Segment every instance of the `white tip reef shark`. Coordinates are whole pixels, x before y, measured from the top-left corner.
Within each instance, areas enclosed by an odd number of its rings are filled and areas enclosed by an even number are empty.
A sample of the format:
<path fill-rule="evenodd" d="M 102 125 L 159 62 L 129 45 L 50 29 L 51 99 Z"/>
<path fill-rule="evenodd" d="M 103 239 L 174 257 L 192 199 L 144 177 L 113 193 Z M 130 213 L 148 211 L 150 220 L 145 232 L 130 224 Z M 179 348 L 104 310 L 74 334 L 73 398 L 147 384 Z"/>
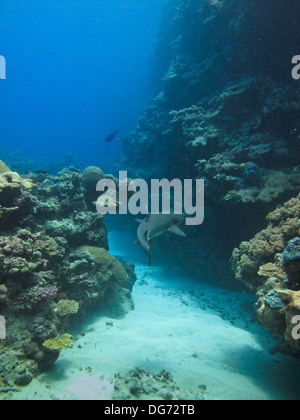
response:
<path fill-rule="evenodd" d="M 137 231 L 137 243 L 140 244 L 149 256 L 149 267 L 152 263 L 153 238 L 165 232 L 171 232 L 180 236 L 186 237 L 186 235 L 177 225 L 183 221 L 184 217 L 183 215 L 169 214 L 150 214 L 143 220 L 136 219 L 140 224 Z"/>

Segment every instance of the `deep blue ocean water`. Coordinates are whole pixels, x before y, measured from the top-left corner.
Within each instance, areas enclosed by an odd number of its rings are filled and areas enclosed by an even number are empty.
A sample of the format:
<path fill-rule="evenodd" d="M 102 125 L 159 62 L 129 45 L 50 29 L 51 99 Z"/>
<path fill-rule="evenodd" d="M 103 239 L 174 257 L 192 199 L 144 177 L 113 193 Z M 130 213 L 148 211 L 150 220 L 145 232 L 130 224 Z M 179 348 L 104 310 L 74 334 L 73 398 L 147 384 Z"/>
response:
<path fill-rule="evenodd" d="M 146 1 L 142 0 L 89 0 L 85 1 L 67 0 L 63 2 L 55 0 L 32 1 L 20 0 L 1 0 L 0 7 L 0 54 L 5 57 L 7 65 L 7 80 L 1 83 L 0 90 L 0 152 L 20 151 L 34 159 L 45 161 L 58 159 L 67 152 L 81 161 L 83 165 L 95 164 L 100 165 L 104 160 L 108 161 L 120 151 L 121 146 L 118 140 L 108 144 L 104 140 L 107 135 L 116 130 L 121 134 L 133 129 L 138 117 L 147 105 L 153 94 L 153 88 L 149 82 L 149 64 L 160 17 L 161 0 Z"/>

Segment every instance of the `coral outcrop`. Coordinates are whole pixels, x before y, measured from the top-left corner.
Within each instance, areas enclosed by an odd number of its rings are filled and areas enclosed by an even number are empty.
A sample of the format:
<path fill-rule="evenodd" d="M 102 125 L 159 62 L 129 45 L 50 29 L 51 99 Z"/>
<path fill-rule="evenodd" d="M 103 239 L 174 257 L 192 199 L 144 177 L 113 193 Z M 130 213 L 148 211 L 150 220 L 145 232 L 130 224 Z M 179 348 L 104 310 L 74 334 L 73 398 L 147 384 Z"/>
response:
<path fill-rule="evenodd" d="M 234 271 L 237 279 L 241 281 L 254 290 L 262 284 L 264 280 L 259 271 L 260 267 L 270 262 L 275 260 L 276 254 L 282 253 L 285 249 L 290 241 L 300 234 L 300 227 L 299 223 L 300 215 L 300 195 L 286 202 L 283 206 L 279 206 L 275 211 L 269 213 L 267 217 L 268 227 L 257 234 L 254 238 L 247 242 L 242 242 L 239 247 L 234 250 L 232 256 L 232 262 Z M 294 246 L 293 253 L 296 253 Z M 283 255 L 287 255 L 287 250 Z M 294 258 L 289 255 L 289 259 Z"/>
<path fill-rule="evenodd" d="M 67 168 L 55 175 L 49 175 L 47 171 L 39 171 L 27 175 L 27 180 L 16 173 L 8 172 L 0 173 L 0 313 L 7 321 L 7 340 L 0 340 L 0 379 L 9 386 L 28 384 L 41 371 L 47 368 L 57 360 L 60 350 L 72 344 L 72 338 L 67 332 L 71 320 L 84 319 L 87 312 L 95 309 L 119 317 L 124 315 L 133 308 L 131 292 L 135 279 L 134 268 L 132 264 L 120 262 L 108 252 L 107 230 L 104 224 L 104 217 L 96 212 L 96 207 L 87 195 L 87 187 L 91 189 L 97 173 L 104 176 L 102 170 L 93 168 L 93 177 L 87 176 L 89 170 L 82 172 L 74 168 Z"/>
<path fill-rule="evenodd" d="M 290 347 L 300 350 L 300 340 L 294 338 L 292 333 L 295 327 L 294 318 L 300 316 L 300 240 L 300 196 L 288 201 L 266 217 L 269 222 L 268 227 L 248 242 L 244 242 L 234 250 L 232 257 L 233 268 L 237 279 L 256 292 L 258 299 L 258 317 L 262 324 L 271 330 L 283 336 Z"/>

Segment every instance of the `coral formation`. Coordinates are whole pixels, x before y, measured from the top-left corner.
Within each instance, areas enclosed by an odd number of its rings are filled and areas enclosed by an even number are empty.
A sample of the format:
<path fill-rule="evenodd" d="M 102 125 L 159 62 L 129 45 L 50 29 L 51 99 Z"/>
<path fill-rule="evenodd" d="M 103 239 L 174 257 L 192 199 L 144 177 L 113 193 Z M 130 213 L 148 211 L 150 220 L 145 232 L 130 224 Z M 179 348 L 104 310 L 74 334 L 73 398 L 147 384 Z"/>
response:
<path fill-rule="evenodd" d="M 75 300 L 61 299 L 57 304 L 57 311 L 60 316 L 65 316 L 78 313 L 79 308 L 79 304 Z"/>
<path fill-rule="evenodd" d="M 299 235 L 300 231 L 300 196 L 290 200 L 268 215 L 269 226 L 248 242 L 241 243 L 240 247 L 235 249 L 232 256 L 233 267 L 237 279 L 243 282 L 257 294 L 258 317 L 261 323 L 271 330 L 283 336 L 290 347 L 300 350 L 300 341 L 293 338 L 292 332 L 294 327 L 293 318 L 300 315 L 300 241 Z"/>
<path fill-rule="evenodd" d="M 300 287 L 300 280 L 299 276 L 300 270 L 300 237 L 297 237 L 290 241 L 286 249 L 282 254 L 282 264 L 283 268 L 287 274 L 289 279 Z M 299 225 L 298 234 L 300 230 L 300 223 L 299 222 L 298 227 Z"/>
<path fill-rule="evenodd" d="M 83 188 L 85 188 L 88 194 L 91 195 L 95 195 L 96 191 L 96 186 L 99 181 L 105 177 L 105 176 L 101 169 L 93 166 L 92 166 L 85 169 L 82 174 L 82 180 L 81 180 Z"/>
<path fill-rule="evenodd" d="M 26 180 L 16 173 L 7 172 L 0 174 L 0 313 L 9 321 L 7 339 L 0 342 L 0 378 L 7 384 L 23 385 L 28 383 L 41 371 L 47 368 L 57 360 L 60 350 L 71 345 L 71 338 L 67 333 L 70 322 L 77 317 L 84 319 L 86 313 L 94 308 L 110 311 L 116 316 L 122 316 L 133 308 L 131 293 L 132 287 L 136 279 L 133 265 L 120 262 L 108 252 L 107 230 L 104 224 L 104 217 L 98 214 L 95 206 L 86 193 L 88 171 L 84 174 L 74 168 L 67 168 L 55 175 L 50 175 L 46 170 L 28 174 Z M 93 174 L 104 174 L 101 170 L 94 169 Z M 88 177 L 90 188 L 95 179 Z M 11 371 L 13 364 L 19 367 Z"/>
<path fill-rule="evenodd" d="M 263 283 L 263 278 L 258 274 L 260 266 L 275 260 L 276 254 L 282 253 L 287 246 L 290 240 L 294 239 L 300 232 L 300 226 L 298 222 L 300 218 L 300 195 L 288 201 L 282 206 L 281 205 L 274 211 L 269 213 L 267 220 L 269 223 L 268 227 L 257 234 L 254 238 L 247 242 L 242 242 L 239 247 L 234 250 L 232 256 L 232 262 L 234 271 L 237 279 L 241 281 L 254 290 Z M 283 253 L 283 257 L 288 253 Z"/>
<path fill-rule="evenodd" d="M 300 291 L 294 292 L 296 291 L 288 290 L 277 290 L 277 294 L 285 301 L 288 302 L 288 306 L 282 311 L 286 312 L 289 311 L 291 309 L 295 309 L 300 312 Z"/>
<path fill-rule="evenodd" d="M 7 202 L 13 198 L 18 197 L 20 193 L 33 188 L 33 182 L 30 180 L 23 179 L 20 175 L 15 172 L 7 172 L 0 174 L 0 194 L 1 202 Z"/>
<path fill-rule="evenodd" d="M 148 399 L 171 400 L 204 400 L 206 387 L 205 385 L 199 385 L 199 392 L 188 391 L 179 388 L 173 378 L 172 374 L 164 370 L 156 374 L 153 374 L 140 368 L 135 368 L 128 371 L 125 370 L 116 374 L 114 380 L 114 392 L 113 399 L 118 400 L 129 400 L 146 397 Z"/>
<path fill-rule="evenodd" d="M 64 334 L 60 336 L 55 338 L 46 340 L 43 344 L 43 346 L 50 350 L 55 350 L 60 351 L 64 349 L 69 348 L 73 346 L 73 341 L 70 334 Z"/>

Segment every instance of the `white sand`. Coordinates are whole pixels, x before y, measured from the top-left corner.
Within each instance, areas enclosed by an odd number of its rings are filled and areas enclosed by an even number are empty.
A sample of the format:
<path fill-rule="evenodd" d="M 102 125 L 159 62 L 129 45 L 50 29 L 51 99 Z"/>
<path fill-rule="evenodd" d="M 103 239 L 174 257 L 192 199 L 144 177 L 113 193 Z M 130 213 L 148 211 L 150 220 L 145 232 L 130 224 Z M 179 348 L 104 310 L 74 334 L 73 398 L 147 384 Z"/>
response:
<path fill-rule="evenodd" d="M 137 263 L 138 281 L 134 288 L 133 296 L 136 309 L 121 320 L 114 320 L 101 316 L 94 316 L 87 324 L 80 327 L 79 332 L 94 329 L 80 337 L 72 349 L 63 351 L 59 359 L 50 371 L 41 375 L 19 393 L 15 394 L 14 399 L 28 399 L 32 400 L 53 398 L 90 400 L 97 399 L 110 399 L 112 395 L 114 374 L 122 370 L 137 367 L 156 373 L 164 369 L 171 372 L 178 386 L 183 389 L 197 390 L 199 385 L 207 385 L 207 390 L 204 394 L 207 399 L 297 399 L 300 395 L 299 384 L 297 378 L 300 378 L 300 362 L 290 357 L 280 354 L 273 356 L 268 351 L 276 342 L 275 338 L 262 327 L 250 323 L 248 329 L 245 322 L 237 322 L 235 326 L 227 320 L 220 317 L 219 312 L 211 309 L 201 310 L 202 303 L 217 300 L 222 304 L 229 299 L 243 299 L 243 295 L 218 288 L 209 287 L 164 271 L 162 267 L 152 269 Z M 137 252 L 137 260 L 144 259 L 143 255 L 128 246 L 128 237 L 124 237 L 123 247 L 120 232 L 110 234 L 111 253 L 129 258 L 124 252 L 126 248 L 128 253 Z M 226 304 L 227 312 L 236 311 L 237 305 Z M 106 322 L 113 322 L 113 326 L 106 325 Z M 236 316 L 241 317 L 240 311 Z"/>

